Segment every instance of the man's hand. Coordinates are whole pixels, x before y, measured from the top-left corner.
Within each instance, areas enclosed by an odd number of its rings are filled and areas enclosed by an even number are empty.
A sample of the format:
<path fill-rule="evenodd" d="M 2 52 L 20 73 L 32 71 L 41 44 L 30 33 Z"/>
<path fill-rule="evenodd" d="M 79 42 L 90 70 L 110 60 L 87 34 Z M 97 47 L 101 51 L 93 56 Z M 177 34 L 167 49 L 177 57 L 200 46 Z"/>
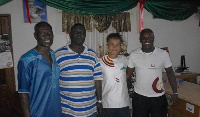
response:
<path fill-rule="evenodd" d="M 103 108 L 102 103 L 98 103 L 97 101 L 97 117 L 101 117 L 101 113 Z"/>
<path fill-rule="evenodd" d="M 178 94 L 173 94 L 171 95 L 172 107 L 176 105 L 178 101 Z"/>

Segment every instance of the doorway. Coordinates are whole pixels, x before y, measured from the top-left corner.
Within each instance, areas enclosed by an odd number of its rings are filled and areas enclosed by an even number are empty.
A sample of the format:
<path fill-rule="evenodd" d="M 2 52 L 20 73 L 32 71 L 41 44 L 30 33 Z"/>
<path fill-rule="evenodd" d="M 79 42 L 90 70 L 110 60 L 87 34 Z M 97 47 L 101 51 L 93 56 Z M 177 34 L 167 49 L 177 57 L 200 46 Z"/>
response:
<path fill-rule="evenodd" d="M 12 37 L 11 28 L 11 15 L 9 14 L 0 14 L 0 117 L 22 117 L 22 113 L 19 99 L 18 95 L 16 91 L 15 80 L 14 70 L 13 55 Z"/>

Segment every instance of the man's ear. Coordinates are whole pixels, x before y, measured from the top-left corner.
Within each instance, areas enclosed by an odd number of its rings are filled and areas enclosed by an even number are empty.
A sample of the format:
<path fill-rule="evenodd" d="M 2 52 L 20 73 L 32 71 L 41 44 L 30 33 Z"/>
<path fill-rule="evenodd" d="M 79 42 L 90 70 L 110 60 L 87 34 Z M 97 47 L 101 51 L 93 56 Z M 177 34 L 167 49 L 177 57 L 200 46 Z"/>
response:
<path fill-rule="evenodd" d="M 107 42 L 106 46 L 107 52 L 108 50 L 108 44 Z"/>
<path fill-rule="evenodd" d="M 69 33 L 69 37 L 71 37 L 71 30 Z"/>
<path fill-rule="evenodd" d="M 34 33 L 34 37 L 37 41 L 37 35 L 35 31 Z"/>

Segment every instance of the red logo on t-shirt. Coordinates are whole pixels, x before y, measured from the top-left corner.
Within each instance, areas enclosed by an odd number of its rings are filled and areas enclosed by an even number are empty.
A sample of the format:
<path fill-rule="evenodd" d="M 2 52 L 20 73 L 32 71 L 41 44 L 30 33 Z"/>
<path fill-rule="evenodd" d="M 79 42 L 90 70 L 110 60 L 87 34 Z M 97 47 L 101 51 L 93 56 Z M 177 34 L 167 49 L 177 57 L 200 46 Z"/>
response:
<path fill-rule="evenodd" d="M 157 84 L 159 80 L 158 76 L 154 81 L 152 85 L 153 90 L 157 93 L 161 93 L 165 90 L 161 89 L 163 88 L 159 89 L 157 88 Z"/>

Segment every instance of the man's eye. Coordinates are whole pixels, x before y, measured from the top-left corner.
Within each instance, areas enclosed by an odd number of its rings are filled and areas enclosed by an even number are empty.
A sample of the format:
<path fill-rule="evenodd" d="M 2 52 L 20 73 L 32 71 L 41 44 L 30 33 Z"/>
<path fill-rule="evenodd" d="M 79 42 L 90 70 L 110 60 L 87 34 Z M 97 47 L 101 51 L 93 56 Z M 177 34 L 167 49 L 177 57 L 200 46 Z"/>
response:
<path fill-rule="evenodd" d="M 52 35 L 52 33 L 50 32 L 48 32 L 48 35 Z"/>
<path fill-rule="evenodd" d="M 40 35 L 44 35 L 45 33 L 44 32 L 40 32 Z"/>

